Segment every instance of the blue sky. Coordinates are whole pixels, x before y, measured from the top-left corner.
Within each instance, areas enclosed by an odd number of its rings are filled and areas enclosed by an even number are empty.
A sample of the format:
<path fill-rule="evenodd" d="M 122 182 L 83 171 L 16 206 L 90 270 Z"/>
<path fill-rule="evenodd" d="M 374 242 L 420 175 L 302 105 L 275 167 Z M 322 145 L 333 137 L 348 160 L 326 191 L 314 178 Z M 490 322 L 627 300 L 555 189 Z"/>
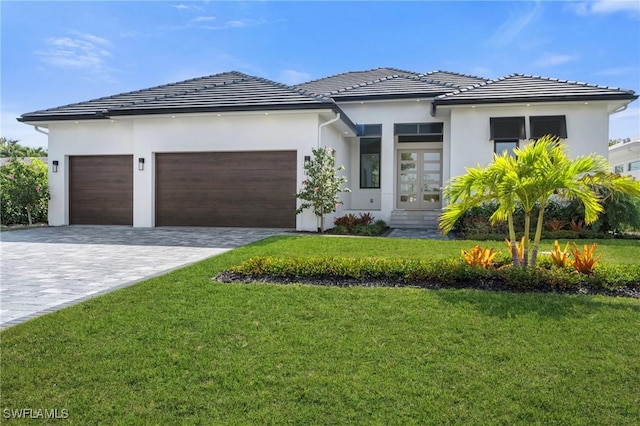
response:
<path fill-rule="evenodd" d="M 22 113 L 221 72 L 235 70 L 289 84 L 293 84 L 338 73 L 389 66 L 423 73 L 439 69 L 494 78 L 518 72 L 625 88 L 640 92 L 640 1 L 527 1 L 373 2 L 282 2 L 115 1 L 107 2 L 81 1 L 1 1 L 1 75 L 2 135 L 30 146 L 46 146 L 46 137 L 14 119 Z M 636 101 L 625 111 L 611 117 L 611 139 L 640 136 L 640 101 Z"/>

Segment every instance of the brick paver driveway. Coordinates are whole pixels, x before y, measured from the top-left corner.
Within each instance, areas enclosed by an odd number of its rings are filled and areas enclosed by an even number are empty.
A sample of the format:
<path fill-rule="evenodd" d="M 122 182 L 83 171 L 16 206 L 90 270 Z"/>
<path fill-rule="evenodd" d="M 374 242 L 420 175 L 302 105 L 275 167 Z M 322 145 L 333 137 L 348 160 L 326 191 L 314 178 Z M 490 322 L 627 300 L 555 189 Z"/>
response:
<path fill-rule="evenodd" d="M 142 280 L 264 238 L 282 233 L 284 230 L 231 228 L 135 228 L 123 226 L 65 226 L 4 232 L 0 234 L 1 267 L 0 284 L 0 328 L 4 328 L 118 288 L 133 284 Z"/>

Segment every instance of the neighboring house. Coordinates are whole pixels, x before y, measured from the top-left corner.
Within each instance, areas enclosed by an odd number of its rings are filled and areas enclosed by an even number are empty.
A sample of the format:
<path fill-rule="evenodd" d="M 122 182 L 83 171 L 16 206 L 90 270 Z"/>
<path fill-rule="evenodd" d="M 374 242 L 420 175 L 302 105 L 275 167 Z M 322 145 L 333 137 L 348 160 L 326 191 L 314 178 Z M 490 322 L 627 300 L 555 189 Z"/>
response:
<path fill-rule="evenodd" d="M 619 173 L 625 175 L 630 175 L 640 180 L 640 137 L 637 138 L 625 140 L 609 147 L 609 162 L 612 166 L 612 172 Z"/>
<path fill-rule="evenodd" d="M 235 71 L 24 114 L 18 120 L 49 131 L 49 161 L 58 171 L 50 170 L 49 225 L 84 224 L 127 224 L 139 227 L 168 226 L 214 226 L 275 227 L 316 230 L 316 220 L 310 210 L 296 217 L 296 194 L 304 178 L 304 163 L 317 145 L 336 149 L 336 164 L 345 166 L 351 192 L 342 194 L 343 206 L 334 216 L 365 211 L 396 226 L 433 227 L 443 205 L 442 188 L 451 177 L 465 173 L 465 167 L 489 164 L 494 152 L 509 150 L 551 132 L 567 142 L 572 156 L 593 153 L 607 156 L 609 116 L 639 97 L 630 90 L 517 74 L 494 80 L 443 71 L 421 74 L 389 68 L 364 71 L 348 72 L 291 87 Z"/>

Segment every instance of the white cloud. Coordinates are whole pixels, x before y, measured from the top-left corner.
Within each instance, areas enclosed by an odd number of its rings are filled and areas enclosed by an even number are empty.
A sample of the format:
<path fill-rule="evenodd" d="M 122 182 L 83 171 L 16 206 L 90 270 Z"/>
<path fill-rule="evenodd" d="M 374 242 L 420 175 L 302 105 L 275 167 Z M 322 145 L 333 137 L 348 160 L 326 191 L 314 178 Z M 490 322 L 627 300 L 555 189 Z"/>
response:
<path fill-rule="evenodd" d="M 170 6 L 180 11 L 186 10 L 203 11 L 203 10 L 201 7 L 190 4 L 189 5 L 185 4 L 179 4 Z"/>
<path fill-rule="evenodd" d="M 108 40 L 91 34 L 81 33 L 76 33 L 69 37 L 50 37 L 45 40 L 46 45 L 45 49 L 37 52 L 44 62 L 50 65 L 62 68 L 85 69 L 92 71 L 104 71 L 106 67 L 106 60 L 112 56 L 110 49 L 112 43 Z"/>
<path fill-rule="evenodd" d="M 629 66 L 627 67 L 618 67 L 608 68 L 600 71 L 596 73 L 596 75 L 611 76 L 620 76 L 632 74 L 637 75 L 638 71 L 638 67 L 633 67 Z"/>
<path fill-rule="evenodd" d="M 533 64 L 539 67 L 551 67 L 575 61 L 579 58 L 577 55 L 563 54 L 545 54 Z"/>
<path fill-rule="evenodd" d="M 193 22 L 208 22 L 216 20 L 216 17 L 214 16 L 199 16 L 195 18 L 194 18 Z"/>
<path fill-rule="evenodd" d="M 303 72 L 290 69 L 286 69 L 281 72 L 279 76 L 279 81 L 288 85 L 293 85 L 305 82 L 311 80 L 310 74 Z"/>
<path fill-rule="evenodd" d="M 223 23 L 219 25 L 203 25 L 199 28 L 210 30 L 218 30 L 232 28 L 242 28 L 259 26 L 268 23 L 264 20 L 248 19 L 241 19 L 237 20 L 230 20 Z"/>
<path fill-rule="evenodd" d="M 620 12 L 629 13 L 633 15 L 640 16 L 640 2 L 636 0 L 593 0 L 595 1 L 569 3 L 569 7 L 573 9 L 576 13 L 581 15 L 596 14 L 608 14 Z"/>
<path fill-rule="evenodd" d="M 520 33 L 522 32 L 541 15 L 542 10 L 540 2 L 536 2 L 533 8 L 524 12 L 516 12 L 510 11 L 509 16 L 505 21 L 494 33 L 489 39 L 489 43 L 497 47 L 503 47 L 508 45 L 517 38 Z"/>

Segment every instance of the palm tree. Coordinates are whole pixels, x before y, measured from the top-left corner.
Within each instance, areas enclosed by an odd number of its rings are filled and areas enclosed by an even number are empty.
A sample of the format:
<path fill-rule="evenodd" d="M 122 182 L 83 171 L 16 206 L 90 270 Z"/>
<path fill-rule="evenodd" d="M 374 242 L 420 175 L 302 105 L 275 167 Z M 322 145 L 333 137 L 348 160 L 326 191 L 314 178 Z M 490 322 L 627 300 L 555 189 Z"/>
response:
<path fill-rule="evenodd" d="M 589 224 L 595 221 L 602 210 L 598 193 L 595 188 L 599 186 L 615 192 L 620 192 L 640 197 L 640 183 L 629 176 L 622 176 L 609 173 L 610 168 L 606 160 L 602 156 L 596 155 L 582 156 L 572 160 L 567 157 L 566 149 L 557 137 L 545 136 L 534 143 L 514 151 L 515 159 L 509 159 L 507 155 L 494 156 L 494 162 L 485 168 L 469 169 L 467 174 L 454 178 L 445 190 L 445 195 L 450 197 L 450 204 L 445 208 L 440 221 L 440 228 L 444 233 L 451 230 L 456 220 L 469 208 L 491 200 L 497 201 L 499 206 L 491 217 L 492 221 L 508 220 L 512 252 L 516 266 L 515 232 L 513 232 L 512 215 L 518 203 L 524 211 L 524 235 L 525 245 L 523 267 L 528 265 L 530 223 L 532 212 L 537 205 L 538 213 L 533 246 L 531 252 L 531 266 L 535 266 L 542 230 L 545 208 L 551 197 L 578 201 L 584 205 L 585 223 Z"/>
<path fill-rule="evenodd" d="M 605 158 L 597 155 L 581 156 L 572 161 L 568 158 L 565 147 L 561 145 L 559 138 L 551 136 L 545 136 L 534 143 L 515 151 L 517 168 L 517 173 L 508 177 L 504 184 L 508 187 L 512 187 L 524 213 L 525 219 L 525 260 L 528 256 L 530 223 L 532 211 L 538 206 L 538 214 L 533 245 L 531 252 L 531 267 L 536 265 L 543 224 L 545 207 L 552 196 L 562 199 L 575 199 L 584 205 L 585 217 L 585 223 L 589 224 L 595 221 L 602 210 L 598 195 L 585 182 L 582 178 L 588 174 L 605 174 L 610 168 Z"/>
<path fill-rule="evenodd" d="M 445 208 L 440 218 L 440 228 L 443 233 L 450 232 L 458 218 L 470 208 L 490 201 L 497 200 L 499 205 L 490 218 L 491 224 L 507 220 L 511 247 L 511 252 L 514 265 L 519 266 L 519 258 L 516 243 L 516 237 L 513 219 L 513 213 L 515 209 L 516 201 L 513 193 L 502 183 L 507 175 L 515 169 L 515 161 L 513 157 L 505 153 L 501 155 L 494 154 L 494 161 L 486 168 L 479 167 L 466 169 L 467 173 L 453 179 L 449 185 L 445 188 L 444 195 L 450 200 L 450 204 Z"/>

